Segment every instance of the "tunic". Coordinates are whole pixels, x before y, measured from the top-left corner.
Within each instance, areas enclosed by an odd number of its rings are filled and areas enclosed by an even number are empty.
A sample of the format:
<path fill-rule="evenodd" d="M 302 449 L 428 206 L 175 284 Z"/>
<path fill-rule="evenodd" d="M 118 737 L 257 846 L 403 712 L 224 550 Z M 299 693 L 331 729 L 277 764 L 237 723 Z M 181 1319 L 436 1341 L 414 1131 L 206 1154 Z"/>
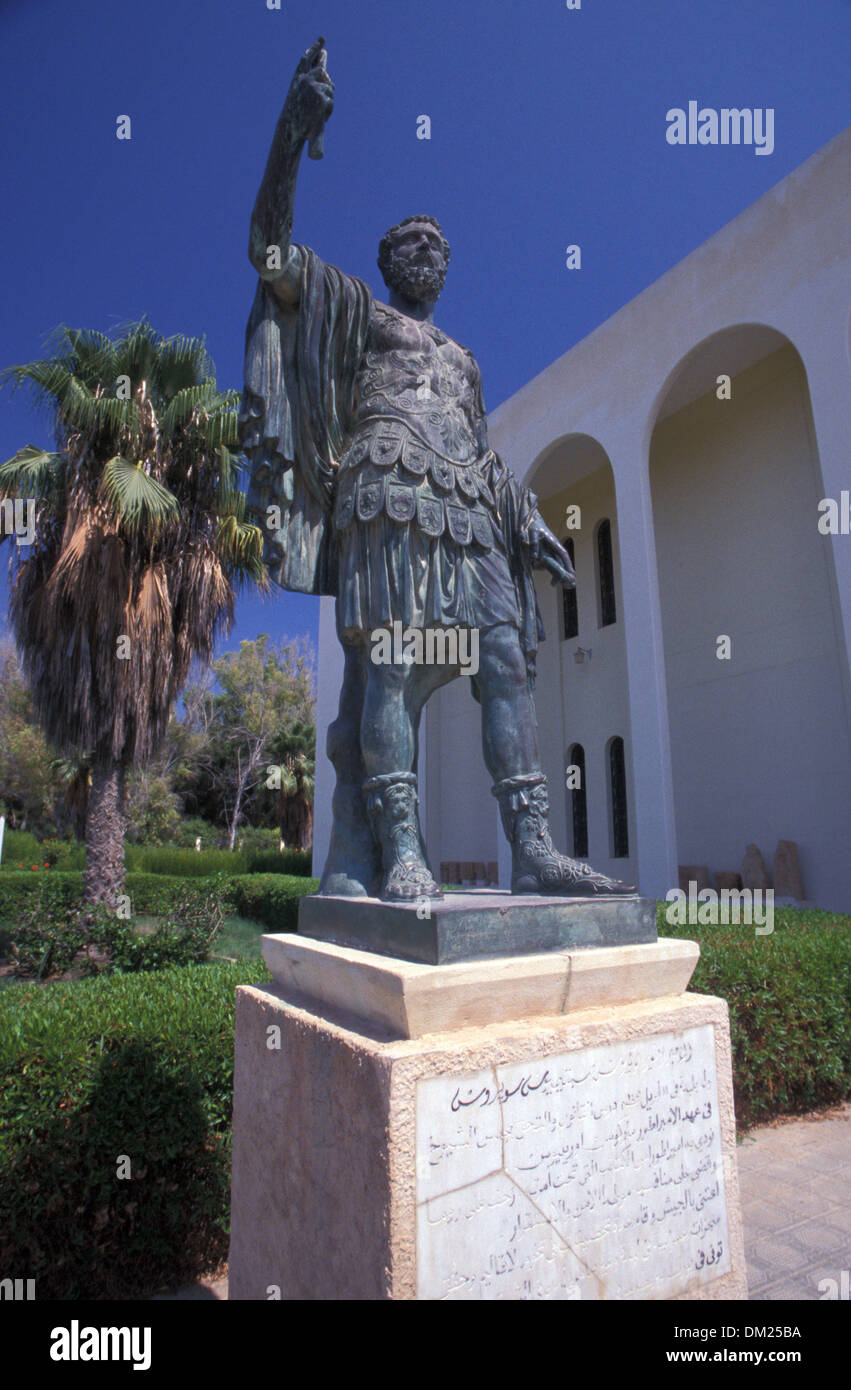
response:
<path fill-rule="evenodd" d="M 531 680 L 537 643 L 543 636 L 528 553 L 523 544 L 537 502 L 489 448 L 479 370 L 471 353 L 438 330 L 375 301 L 364 283 L 324 264 L 311 250 L 301 247 L 302 281 L 298 307 L 281 306 L 265 282 L 259 283 L 246 334 L 245 386 L 240 413 L 240 437 L 251 468 L 246 511 L 264 528 L 265 558 L 271 577 L 284 588 L 337 595 L 337 628 L 344 643 L 367 644 L 373 631 L 395 621 L 417 628 L 432 626 L 484 629 L 503 622 L 518 629 Z"/>

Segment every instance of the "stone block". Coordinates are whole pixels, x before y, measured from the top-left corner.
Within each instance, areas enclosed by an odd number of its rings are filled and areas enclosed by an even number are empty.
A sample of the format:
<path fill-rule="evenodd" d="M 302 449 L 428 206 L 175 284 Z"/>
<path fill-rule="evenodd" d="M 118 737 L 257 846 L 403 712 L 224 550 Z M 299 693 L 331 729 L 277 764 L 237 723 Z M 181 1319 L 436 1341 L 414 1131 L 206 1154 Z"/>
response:
<path fill-rule="evenodd" d="M 715 871 L 715 877 L 716 887 L 719 892 L 726 890 L 731 890 L 740 891 L 742 888 L 742 877 L 740 873 L 731 871 Z"/>
<path fill-rule="evenodd" d="M 770 887 L 767 871 L 763 857 L 758 847 L 754 844 L 748 844 L 742 864 L 742 884 L 745 889 L 760 889 L 764 890 Z"/>
<path fill-rule="evenodd" d="M 394 1037 L 407 1037 L 529 1017 L 554 1015 L 684 993 L 700 955 L 696 943 L 669 938 L 646 944 L 457 962 L 440 968 L 339 946 L 293 934 L 263 936 L 262 954 L 283 996 L 297 1004 L 311 998 L 319 1008 L 348 1011 L 368 1026 L 378 1026 Z"/>
<path fill-rule="evenodd" d="M 230 1299 L 519 1300 L 729 1299 L 746 1297 L 745 1263 L 739 1214 L 728 1017 L 723 1000 L 685 994 L 401 1039 L 314 1001 L 296 1005 L 275 985 L 237 990 Z M 458 967 L 429 967 L 437 977 Z"/>
<path fill-rule="evenodd" d="M 299 908 L 299 934 L 349 947 L 433 965 L 469 959 L 653 942 L 657 938 L 655 900 L 635 896 L 567 899 L 532 895 L 514 896 L 507 892 L 476 891 L 447 894 L 443 899 L 399 904 L 368 898 L 355 899 L 315 895 L 302 897 Z"/>
<path fill-rule="evenodd" d="M 679 886 L 681 890 L 687 893 L 691 882 L 696 882 L 698 892 L 711 886 L 709 871 L 708 867 L 704 865 L 680 865 L 678 869 L 679 881 Z"/>
<path fill-rule="evenodd" d="M 774 858 L 774 884 L 775 898 L 790 898 L 796 900 L 803 900 L 804 896 L 797 843 L 789 840 L 778 840 Z"/>

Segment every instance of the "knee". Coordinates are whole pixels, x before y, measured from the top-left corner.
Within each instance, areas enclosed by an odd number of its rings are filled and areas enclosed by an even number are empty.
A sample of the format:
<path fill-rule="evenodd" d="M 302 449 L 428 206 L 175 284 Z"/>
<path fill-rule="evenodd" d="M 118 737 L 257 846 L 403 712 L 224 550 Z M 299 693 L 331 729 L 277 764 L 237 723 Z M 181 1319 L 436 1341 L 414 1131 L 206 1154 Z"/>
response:
<path fill-rule="evenodd" d="M 526 685 L 527 676 L 526 661 L 519 640 L 519 633 L 513 627 L 502 627 L 483 634 L 480 646 L 480 675 L 512 689 Z"/>
<path fill-rule="evenodd" d="M 326 745 L 327 756 L 332 763 L 337 766 L 350 755 L 352 751 L 359 744 L 360 720 L 354 721 L 349 717 L 339 716 L 328 726 Z"/>

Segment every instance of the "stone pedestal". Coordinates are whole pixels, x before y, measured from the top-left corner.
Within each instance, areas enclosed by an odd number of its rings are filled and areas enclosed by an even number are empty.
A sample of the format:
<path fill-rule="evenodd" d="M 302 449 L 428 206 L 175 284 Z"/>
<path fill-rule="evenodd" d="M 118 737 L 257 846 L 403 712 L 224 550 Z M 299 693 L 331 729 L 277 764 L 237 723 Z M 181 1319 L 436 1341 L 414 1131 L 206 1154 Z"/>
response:
<path fill-rule="evenodd" d="M 276 979 L 270 987 L 240 987 L 237 1002 L 230 1297 L 236 1299 L 615 1299 L 744 1298 L 746 1286 L 738 1197 L 728 1018 L 724 1001 L 684 993 L 698 956 L 697 945 L 675 940 L 428 965 L 292 935 L 264 937 L 264 955 Z"/>

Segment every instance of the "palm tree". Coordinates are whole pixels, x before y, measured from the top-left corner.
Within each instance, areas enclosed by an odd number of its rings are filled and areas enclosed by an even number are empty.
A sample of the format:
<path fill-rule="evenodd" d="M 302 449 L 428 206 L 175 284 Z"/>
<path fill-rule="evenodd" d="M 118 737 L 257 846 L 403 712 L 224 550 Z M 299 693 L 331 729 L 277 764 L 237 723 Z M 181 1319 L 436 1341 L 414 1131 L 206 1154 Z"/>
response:
<path fill-rule="evenodd" d="M 282 841 L 289 846 L 307 851 L 312 845 L 314 787 L 315 783 L 315 725 L 296 720 L 291 727 L 281 734 L 276 751 L 279 758 L 279 787 L 277 799 L 277 811 Z"/>
<path fill-rule="evenodd" d="M 90 788 L 92 779 L 90 761 L 84 752 L 75 756 L 53 758 L 48 767 L 62 787 L 62 805 L 61 809 L 70 820 L 74 836 L 78 839 L 84 839 Z"/>
<path fill-rule="evenodd" d="M 170 712 L 195 657 L 209 660 L 217 634 L 233 623 L 234 585 L 250 579 L 265 587 L 261 531 L 245 521 L 236 460 L 238 393 L 217 390 L 214 367 L 202 341 L 179 336 L 164 340 L 145 320 L 120 329 L 116 341 L 94 331 L 58 328 L 52 356 L 3 371 L 0 382 L 31 389 L 37 405 L 50 411 L 55 427 L 55 452 L 28 445 L 0 468 L 0 498 L 29 499 L 35 507 L 35 542 L 16 550 L 10 615 L 39 717 L 48 736 L 64 754 L 85 748 L 92 763 L 86 824 L 85 898 L 115 904 L 124 884 L 123 789 L 127 768 L 147 762 L 163 740 Z"/>

